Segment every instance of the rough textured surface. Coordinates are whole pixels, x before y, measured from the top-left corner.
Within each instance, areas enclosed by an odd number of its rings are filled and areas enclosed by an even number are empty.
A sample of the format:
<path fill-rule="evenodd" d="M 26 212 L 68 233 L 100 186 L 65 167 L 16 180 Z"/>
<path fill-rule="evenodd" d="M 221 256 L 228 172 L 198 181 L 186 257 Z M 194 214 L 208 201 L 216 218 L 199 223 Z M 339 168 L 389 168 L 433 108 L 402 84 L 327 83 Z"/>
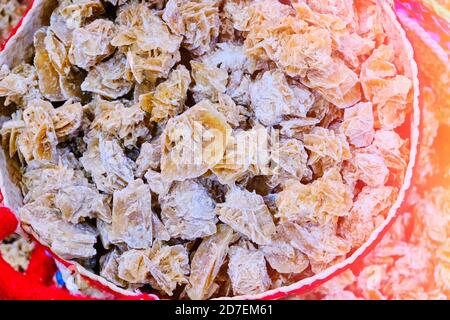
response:
<path fill-rule="evenodd" d="M 411 85 L 404 61 L 395 60 L 399 46 L 386 39 L 376 3 L 369 1 L 354 7 L 351 1 L 341 2 L 337 11 L 326 2 L 308 2 L 287 6 L 277 2 L 260 0 L 253 3 L 229 0 L 223 8 L 213 1 L 176 1 L 126 4 L 116 10 L 115 20 L 103 20 L 106 8 L 100 0 L 62 2 L 53 14 L 50 27 L 41 28 L 34 37 L 36 53 L 33 64 L 11 69 L 3 68 L 0 77 L 0 94 L 18 110 L 2 128 L 2 137 L 12 157 L 17 155 L 26 172 L 44 166 L 58 165 L 76 174 L 45 185 L 37 175 L 27 174 L 24 181 L 25 206 L 21 210 L 24 221 L 56 252 L 91 268 L 98 259 L 94 238 L 100 233 L 103 245 L 110 253 L 102 259 L 106 277 L 120 286 L 142 287 L 146 285 L 165 294 L 194 298 L 205 298 L 235 294 L 252 294 L 285 285 L 319 272 L 344 259 L 352 247 L 358 247 L 383 218 L 384 210 L 390 206 L 396 189 L 382 189 L 386 183 L 401 186 L 407 161 L 407 144 L 400 138 L 391 143 L 394 130 L 406 120 L 408 97 Z M 85 189 L 79 201 L 93 203 L 89 206 L 78 206 L 66 196 L 73 187 Z M 356 208 L 364 206 L 364 201 L 376 203 L 367 218 Z M 354 51 L 346 51 L 333 42 L 352 42 Z M 347 108 L 369 99 L 362 111 Z M 100 39 L 94 43 L 82 38 L 86 32 Z M 275 254 L 276 247 L 286 248 L 286 255 Z M 196 19 L 199 23 L 195 32 L 189 27 Z M 232 37 L 234 44 L 216 42 Z M 363 235 L 353 234 L 353 230 L 364 230 Z M 236 190 L 242 190 L 242 196 L 233 196 Z M 242 277 L 235 270 L 247 270 Z M 266 259 L 274 269 L 267 269 Z M 248 261 L 254 261 L 254 271 Z"/>

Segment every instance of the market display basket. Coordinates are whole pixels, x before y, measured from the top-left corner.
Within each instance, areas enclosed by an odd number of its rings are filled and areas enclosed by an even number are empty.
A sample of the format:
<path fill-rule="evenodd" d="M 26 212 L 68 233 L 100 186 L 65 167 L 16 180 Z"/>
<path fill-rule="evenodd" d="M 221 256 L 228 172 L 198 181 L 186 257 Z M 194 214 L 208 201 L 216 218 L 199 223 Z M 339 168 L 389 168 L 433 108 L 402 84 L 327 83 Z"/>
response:
<path fill-rule="evenodd" d="M 100 294 L 99 297 L 109 299 L 159 299 L 155 294 L 144 294 L 138 291 L 127 291 L 92 273 L 77 263 L 60 258 L 41 242 L 38 235 L 34 233 L 32 229 L 25 225 L 20 228 L 20 224 L 14 214 L 21 205 L 21 194 L 15 174 L 16 165 L 6 156 L 4 150 L 0 148 L 0 189 L 3 195 L 3 206 L 0 210 L 0 240 L 15 232 L 28 236 L 37 243 L 35 248 L 27 271 L 23 274 L 16 272 L 0 257 L 0 298 L 5 297 L 11 299 L 90 299 L 69 292 L 55 283 L 54 276 L 58 268 L 63 268 L 65 272 L 80 276 Z M 387 214 L 385 219 L 372 233 L 368 240 L 360 247 L 349 255 L 345 260 L 330 267 L 322 272 L 286 287 L 277 288 L 260 294 L 234 297 L 244 299 L 278 299 L 303 293 L 316 287 L 337 275 L 346 269 L 353 267 L 359 263 L 363 257 L 371 251 L 388 231 L 395 219 L 411 183 L 419 138 L 420 109 L 418 104 L 419 88 L 418 72 L 412 47 L 407 38 L 406 33 L 395 13 L 395 7 L 390 1 L 378 0 L 385 17 L 384 25 L 386 32 L 396 46 L 401 47 L 402 57 L 402 66 L 407 74 L 413 81 L 413 93 L 410 105 L 411 112 L 407 119 L 408 125 L 402 127 L 409 139 L 409 160 L 402 184 L 395 202 Z M 10 66 L 14 66 L 31 55 L 31 47 L 34 31 L 49 21 L 49 14 L 57 1 L 48 0 L 46 1 L 36 0 L 31 2 L 26 14 L 3 47 L 0 57 L 0 65 L 6 64 Z"/>

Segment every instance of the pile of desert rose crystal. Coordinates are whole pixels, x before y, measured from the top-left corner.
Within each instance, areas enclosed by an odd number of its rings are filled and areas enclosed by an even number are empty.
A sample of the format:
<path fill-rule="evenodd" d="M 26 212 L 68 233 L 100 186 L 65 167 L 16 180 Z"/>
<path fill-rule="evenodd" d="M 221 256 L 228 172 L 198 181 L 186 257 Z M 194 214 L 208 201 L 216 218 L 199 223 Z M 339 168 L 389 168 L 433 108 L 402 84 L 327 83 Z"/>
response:
<path fill-rule="evenodd" d="M 25 11 L 27 6 L 25 0 L 0 0 L 0 45 L 4 43 L 4 42 L 9 36 L 11 31 L 18 23 Z"/>
<path fill-rule="evenodd" d="M 20 218 L 59 256 L 76 261 L 120 287 L 146 291 L 174 297 L 196 299 L 257 293 L 293 283 L 319 272 L 340 261 L 366 241 L 394 201 L 407 164 L 408 141 L 394 131 L 404 123 L 412 84 L 395 64 L 396 55 L 383 30 L 377 1 L 338 1 L 335 7 L 324 1 L 293 1 L 289 6 L 273 0 L 175 0 L 137 1 L 61 0 L 51 16 L 50 25 L 34 33 L 34 60 L 11 69 L 3 65 L 0 71 L 0 91 L 5 107 L 17 108 L 0 132 L 10 157 L 17 157 L 21 165 L 24 205 L 19 211 Z"/>

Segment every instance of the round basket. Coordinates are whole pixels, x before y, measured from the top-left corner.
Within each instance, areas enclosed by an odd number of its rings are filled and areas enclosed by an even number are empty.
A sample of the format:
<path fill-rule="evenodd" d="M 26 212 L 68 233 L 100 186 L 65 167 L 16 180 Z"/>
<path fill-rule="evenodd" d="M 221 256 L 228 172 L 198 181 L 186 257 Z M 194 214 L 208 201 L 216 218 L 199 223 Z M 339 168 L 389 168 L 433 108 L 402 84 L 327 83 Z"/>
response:
<path fill-rule="evenodd" d="M 388 212 L 385 219 L 372 233 L 366 242 L 342 261 L 313 276 L 304 279 L 289 286 L 277 288 L 260 294 L 254 295 L 236 296 L 231 299 L 277 299 L 303 293 L 316 287 L 342 272 L 358 263 L 382 238 L 394 221 L 407 191 L 410 186 L 416 155 L 419 136 L 419 126 L 420 112 L 418 100 L 419 88 L 418 74 L 412 47 L 407 38 L 404 30 L 397 19 L 391 1 L 383 0 L 378 0 L 378 4 L 383 12 L 383 26 L 387 35 L 393 44 L 398 55 L 403 73 L 413 81 L 413 97 L 409 107 L 410 113 L 407 118 L 408 124 L 402 127 L 402 136 L 409 136 L 410 147 L 409 152 L 409 162 L 396 200 Z M 49 16 L 56 4 L 57 0 L 36 0 L 31 2 L 30 6 L 26 14 L 5 45 L 0 55 L 0 65 L 6 64 L 12 67 L 16 65 L 33 54 L 32 49 L 33 36 L 34 32 L 49 21 Z M 118 298 L 159 299 L 154 295 L 144 295 L 138 291 L 129 291 L 118 287 L 99 276 L 92 273 L 77 263 L 65 260 L 52 253 L 50 248 L 47 248 L 61 267 L 74 274 L 80 275 L 93 287 L 105 293 L 105 297 L 112 298 Z M 5 154 L 4 150 L 0 148 L 0 189 L 3 195 L 3 203 L 15 213 L 22 204 L 22 196 L 18 184 L 17 164 L 13 163 Z M 30 226 L 22 224 L 22 231 L 44 246 L 47 245 L 40 240 L 39 235 L 35 234 Z"/>

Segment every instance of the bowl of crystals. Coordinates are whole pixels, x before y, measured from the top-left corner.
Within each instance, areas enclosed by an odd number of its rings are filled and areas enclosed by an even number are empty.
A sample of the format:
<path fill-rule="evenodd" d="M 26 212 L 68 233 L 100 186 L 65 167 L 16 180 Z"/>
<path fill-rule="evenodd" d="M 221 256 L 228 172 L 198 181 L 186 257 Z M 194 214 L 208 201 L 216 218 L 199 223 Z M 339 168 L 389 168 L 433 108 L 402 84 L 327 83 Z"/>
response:
<path fill-rule="evenodd" d="M 156 298 L 189 299 L 237 298 L 242 299 L 275 299 L 306 291 L 352 265 L 376 244 L 393 221 L 410 184 L 417 148 L 419 119 L 417 70 L 411 47 L 389 0 L 299 0 L 291 1 L 259 0 L 161 0 L 139 1 L 115 0 L 80 0 L 34 1 L 21 23 L 0 54 L 0 103 L 1 115 L 0 186 L 5 205 L 15 212 L 25 233 L 48 248 L 62 269 L 89 281 L 89 285 L 123 295 L 147 294 Z"/>

